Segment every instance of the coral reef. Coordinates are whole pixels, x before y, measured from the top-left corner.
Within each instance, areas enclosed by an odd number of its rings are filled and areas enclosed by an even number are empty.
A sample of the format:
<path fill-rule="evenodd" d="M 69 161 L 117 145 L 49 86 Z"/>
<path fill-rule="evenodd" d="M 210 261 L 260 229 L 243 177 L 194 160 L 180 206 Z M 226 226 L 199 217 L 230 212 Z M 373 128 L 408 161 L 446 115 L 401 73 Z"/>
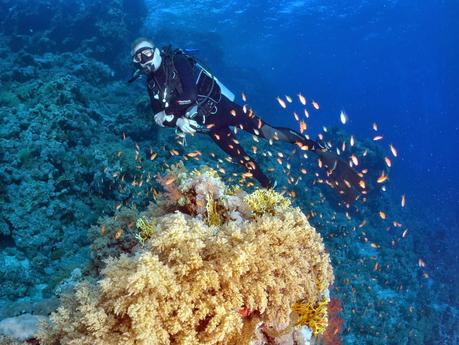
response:
<path fill-rule="evenodd" d="M 162 180 L 169 186 L 169 191 L 145 211 L 140 213 L 137 223 L 140 231 L 149 235 L 142 238 L 141 244 L 107 260 L 97 284 L 88 280 L 77 285 L 73 294 L 62 297 L 63 303 L 51 317 L 51 323 L 44 326 L 39 336 L 42 345 L 63 343 L 90 344 L 237 344 L 244 338 L 245 344 L 256 337 L 256 328 L 261 327 L 265 334 L 279 332 L 300 314 L 300 320 L 294 323 L 311 326 L 316 334 L 323 332 L 327 319 L 324 307 L 329 302 L 324 293 L 333 280 L 332 268 L 320 236 L 308 223 L 307 219 L 298 208 L 291 207 L 286 199 L 272 191 L 247 194 L 241 190 L 228 189 L 213 170 L 206 168 L 188 173 L 180 166 L 174 166 Z M 206 206 L 209 201 L 222 217 L 217 225 L 208 220 L 214 217 Z M 301 308 L 296 308 L 297 302 L 313 306 L 306 312 Z"/>
<path fill-rule="evenodd" d="M 3 15 L 0 25 L 2 32 L 12 37 L 7 44 L 13 51 L 23 50 L 38 54 L 42 54 L 51 50 L 57 53 L 70 51 L 84 53 L 89 56 L 97 58 L 112 66 L 121 66 L 124 61 L 122 55 L 127 53 L 126 44 L 136 36 L 144 21 L 147 11 L 144 1 L 140 0 L 115 0 L 107 1 L 71 0 L 50 2 L 45 0 L 30 1 L 22 0 L 15 1 L 0 0 L 0 11 Z"/>

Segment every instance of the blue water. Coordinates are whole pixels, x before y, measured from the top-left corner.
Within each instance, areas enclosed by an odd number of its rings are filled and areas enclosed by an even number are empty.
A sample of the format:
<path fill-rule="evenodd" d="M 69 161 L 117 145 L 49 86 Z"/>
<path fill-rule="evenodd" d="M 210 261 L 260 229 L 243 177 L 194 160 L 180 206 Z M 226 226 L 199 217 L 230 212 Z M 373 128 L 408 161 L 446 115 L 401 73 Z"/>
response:
<path fill-rule="evenodd" d="M 387 189 L 378 194 L 379 201 L 389 209 L 397 209 L 396 217 L 409 234 L 393 252 L 394 261 L 380 262 L 396 268 L 404 256 L 413 258 L 409 267 L 402 267 L 399 272 L 415 271 L 414 290 L 405 292 L 400 298 L 413 301 L 417 314 L 398 312 L 420 329 L 432 321 L 439 344 L 458 344 L 459 312 L 459 80 L 459 2 L 454 0 L 398 0 L 376 1 L 346 0 L 290 0 L 272 1 L 213 0 L 95 2 L 80 0 L 11 2 L 0 0 L 2 23 L 0 58 L 1 77 L 0 186 L 0 250 L 1 272 L 0 319 L 28 311 L 45 314 L 51 310 L 28 303 L 51 296 L 53 289 L 76 268 L 90 260 L 87 230 L 99 216 L 112 215 L 115 206 L 125 200 L 107 183 L 113 171 L 108 152 L 123 150 L 134 155 L 136 142 L 144 149 L 169 144 L 152 140 L 157 134 L 139 135 L 152 124 L 138 114 L 151 114 L 137 100 L 146 92 L 138 83 L 128 87 L 124 83 L 129 77 L 131 40 L 139 35 L 151 37 L 157 44 L 196 49 L 196 54 L 238 98 L 244 91 L 250 104 L 269 124 L 299 129 L 292 111 L 303 112 L 296 96 L 300 93 L 320 104 L 320 111 L 310 110 L 307 134 L 314 138 L 326 128 L 340 128 L 360 141 L 371 140 L 376 134 L 384 137 L 378 144 L 392 161 Z M 339 245 L 348 243 L 342 233 L 332 234 L 314 219 L 310 222 L 322 231 L 333 258 L 338 279 L 332 294 L 342 299 L 344 311 L 343 344 L 384 343 L 384 338 L 373 332 L 374 325 L 382 326 L 376 316 L 365 325 L 354 318 L 346 281 L 354 279 L 356 286 L 374 273 L 359 271 L 358 257 L 347 258 Z M 375 206 L 369 206 L 364 210 L 371 224 L 370 241 L 390 243 Z M 396 296 L 394 281 L 405 279 L 388 270 L 387 276 L 374 274 L 381 289 L 378 296 Z M 44 109 L 59 118 L 56 135 L 49 139 L 55 128 L 34 114 Z M 275 99 L 288 95 L 294 99 L 294 103 L 283 110 Z M 329 208 L 323 214 L 339 213 L 338 219 L 345 219 L 345 208 Z M 357 243 L 364 258 L 379 252 Z M 306 212 L 314 208 L 306 200 L 295 201 Z M 410 335 L 408 344 L 424 344 L 422 337 Z M 143 207 L 150 201 L 132 196 L 132 200 Z M 342 110 L 350 117 L 346 125 L 339 122 Z M 398 157 L 391 156 L 389 143 L 397 149 Z M 81 112 L 91 114 L 79 120 L 72 117 Z M 399 206 L 402 194 L 406 196 L 406 208 Z M 50 97 L 41 88 L 41 83 L 48 85 Z M 54 102 L 55 90 L 65 90 Z M 121 142 L 125 133 L 135 139 Z M 194 147 L 206 153 L 213 147 Z M 102 22 L 115 18 L 106 28 Z M 126 19 L 127 29 L 118 22 Z M 103 99 L 94 100 L 100 91 Z M 76 98 L 75 104 L 64 97 Z M 116 10 L 110 14 L 110 3 Z M 377 122 L 378 132 L 371 128 Z M 66 209 L 79 209 L 74 214 Z M 346 272 L 348 266 L 356 270 Z"/>

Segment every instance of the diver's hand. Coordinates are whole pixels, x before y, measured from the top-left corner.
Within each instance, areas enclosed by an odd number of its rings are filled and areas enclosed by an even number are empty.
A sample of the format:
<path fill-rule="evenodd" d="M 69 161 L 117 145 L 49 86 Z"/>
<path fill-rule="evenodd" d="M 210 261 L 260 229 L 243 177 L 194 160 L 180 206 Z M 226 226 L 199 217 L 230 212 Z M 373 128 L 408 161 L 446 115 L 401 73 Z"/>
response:
<path fill-rule="evenodd" d="M 165 121 L 169 122 L 173 120 L 174 116 L 175 115 L 166 115 L 165 111 L 161 111 L 154 115 L 154 119 L 157 124 L 162 127 L 164 127 L 164 123 Z"/>
<path fill-rule="evenodd" d="M 176 123 L 177 127 L 184 133 L 189 134 L 193 134 L 196 132 L 196 128 L 198 128 L 199 127 L 197 122 L 189 119 L 182 117 L 178 119 Z"/>

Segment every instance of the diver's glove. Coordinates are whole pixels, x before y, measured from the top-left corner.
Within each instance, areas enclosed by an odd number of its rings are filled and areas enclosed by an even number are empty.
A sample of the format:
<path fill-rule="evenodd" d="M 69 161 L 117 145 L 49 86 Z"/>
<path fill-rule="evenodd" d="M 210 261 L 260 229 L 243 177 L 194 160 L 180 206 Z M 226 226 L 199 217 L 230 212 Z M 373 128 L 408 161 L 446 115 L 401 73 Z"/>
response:
<path fill-rule="evenodd" d="M 169 122 L 173 120 L 174 119 L 174 115 L 167 115 L 164 110 L 154 115 L 154 119 L 157 124 L 162 127 L 164 127 L 164 123 L 165 121 Z"/>
<path fill-rule="evenodd" d="M 192 135 L 196 133 L 196 130 L 199 126 L 197 122 L 191 119 L 185 118 L 186 117 L 181 117 L 177 119 L 176 125 L 183 133 L 190 134 Z"/>

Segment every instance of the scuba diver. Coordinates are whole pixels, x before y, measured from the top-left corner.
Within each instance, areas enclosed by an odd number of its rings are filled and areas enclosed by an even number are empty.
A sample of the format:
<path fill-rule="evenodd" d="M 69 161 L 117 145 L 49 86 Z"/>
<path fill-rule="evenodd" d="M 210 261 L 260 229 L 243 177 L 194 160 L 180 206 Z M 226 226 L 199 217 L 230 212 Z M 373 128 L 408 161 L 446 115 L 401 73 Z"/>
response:
<path fill-rule="evenodd" d="M 356 196 L 365 189 L 365 184 L 360 176 L 345 162 L 340 159 L 325 146 L 318 142 L 309 139 L 297 132 L 288 128 L 271 126 L 251 111 L 247 111 L 240 105 L 234 102 L 234 94 L 230 91 L 212 74 L 208 71 L 190 55 L 179 49 L 174 50 L 169 46 L 160 50 L 150 39 L 140 38 L 133 42 L 131 53 L 132 60 L 136 68 L 132 77 L 128 82 L 132 82 L 142 75 L 146 76 L 146 84 L 151 103 L 155 121 L 159 126 L 175 128 L 185 134 L 193 135 L 197 132 L 206 134 L 225 152 L 235 161 L 244 167 L 265 188 L 275 187 L 275 183 L 266 176 L 259 166 L 245 151 L 229 127 L 237 127 L 247 132 L 266 139 L 276 140 L 296 144 L 302 150 L 314 151 L 319 157 L 327 171 L 328 180 L 333 187 L 337 187 L 340 193 L 351 203 Z"/>

